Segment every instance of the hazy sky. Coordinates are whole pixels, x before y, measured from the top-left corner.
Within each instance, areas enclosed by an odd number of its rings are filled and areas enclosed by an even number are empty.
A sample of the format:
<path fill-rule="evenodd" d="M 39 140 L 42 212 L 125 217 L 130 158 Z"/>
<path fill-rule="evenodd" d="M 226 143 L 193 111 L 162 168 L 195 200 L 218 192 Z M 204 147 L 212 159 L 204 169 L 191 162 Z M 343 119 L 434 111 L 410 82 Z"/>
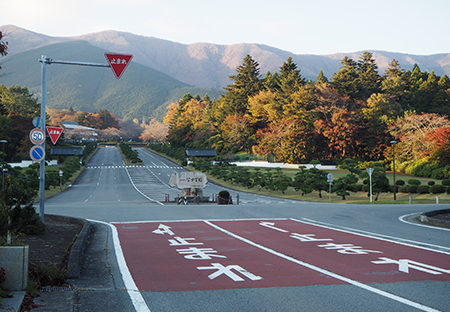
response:
<path fill-rule="evenodd" d="M 249 43 L 261 43 L 297 54 L 330 54 L 340 52 L 354 52 L 364 50 L 381 50 L 414 54 L 450 53 L 450 0 L 379 0 L 375 1 L 355 0 L 227 0 L 223 1 L 205 0 L 57 0 L 0 0 L 0 25 L 10 24 L 50 36 L 75 36 L 110 29 L 129 32 L 139 35 L 150 36 L 187 44 L 201 42 L 222 44 Z"/>

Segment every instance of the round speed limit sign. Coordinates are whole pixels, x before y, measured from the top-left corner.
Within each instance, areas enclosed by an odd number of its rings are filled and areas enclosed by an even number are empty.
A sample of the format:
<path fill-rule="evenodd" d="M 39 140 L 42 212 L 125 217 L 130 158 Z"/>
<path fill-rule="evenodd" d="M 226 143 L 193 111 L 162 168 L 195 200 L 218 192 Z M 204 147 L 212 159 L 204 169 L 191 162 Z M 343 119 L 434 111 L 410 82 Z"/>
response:
<path fill-rule="evenodd" d="M 34 129 L 30 131 L 29 137 L 31 142 L 36 145 L 41 144 L 45 141 L 45 135 L 44 131 L 38 128 L 34 128 Z"/>

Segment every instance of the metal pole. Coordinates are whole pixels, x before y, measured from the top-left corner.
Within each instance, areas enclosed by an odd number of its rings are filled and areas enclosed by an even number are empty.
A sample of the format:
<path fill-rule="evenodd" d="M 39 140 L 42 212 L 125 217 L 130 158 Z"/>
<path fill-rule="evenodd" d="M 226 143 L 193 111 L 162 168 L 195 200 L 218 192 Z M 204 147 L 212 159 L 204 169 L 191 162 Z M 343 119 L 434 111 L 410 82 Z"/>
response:
<path fill-rule="evenodd" d="M 329 202 L 331 202 L 331 187 L 332 183 L 330 180 L 329 185 Z"/>
<path fill-rule="evenodd" d="M 5 160 L 4 162 L 5 148 L 5 143 L 7 143 L 7 141 L 6 140 L 2 140 L 0 141 L 3 145 L 3 156 L 2 160 L 3 158 L 2 167 L 2 196 L 4 192 L 4 166 Z"/>
<path fill-rule="evenodd" d="M 40 60 L 38 60 L 42 63 L 41 78 L 41 119 L 42 123 L 41 124 L 41 128 L 44 132 L 44 136 L 46 132 L 46 65 L 50 64 L 50 60 L 46 55 L 42 55 Z M 44 223 L 45 207 L 45 159 L 40 162 L 40 177 L 39 192 L 40 206 L 40 210 L 39 214 L 43 223 Z M 45 139 L 41 146 L 45 149 Z"/>
<path fill-rule="evenodd" d="M 395 171 L 395 143 L 397 142 L 393 141 L 390 143 L 394 142 L 393 145 L 393 181 L 394 187 L 393 185 L 394 197 L 394 201 L 396 201 L 396 188 Z"/>

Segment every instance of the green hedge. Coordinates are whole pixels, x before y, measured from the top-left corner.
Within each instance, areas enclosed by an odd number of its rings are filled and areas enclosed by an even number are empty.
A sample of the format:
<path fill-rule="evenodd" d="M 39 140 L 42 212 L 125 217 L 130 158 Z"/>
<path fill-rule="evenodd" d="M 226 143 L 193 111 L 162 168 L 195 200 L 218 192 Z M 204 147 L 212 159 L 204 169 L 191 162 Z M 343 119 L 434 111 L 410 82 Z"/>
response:
<path fill-rule="evenodd" d="M 440 185 L 436 185 L 436 184 L 430 187 L 430 192 L 433 194 L 440 194 L 445 193 L 446 188 L 444 187 L 446 186 Z"/>
<path fill-rule="evenodd" d="M 408 162 L 405 162 L 398 165 L 398 171 L 420 177 L 426 177 L 436 179 L 450 179 L 450 165 L 444 165 L 436 161 L 430 161 L 426 159 L 428 158 L 420 159 Z"/>
<path fill-rule="evenodd" d="M 419 194 L 429 194 L 430 192 L 430 186 L 426 185 L 420 185 L 419 187 L 418 185 L 417 192 Z"/>
<path fill-rule="evenodd" d="M 132 149 L 128 144 L 122 142 L 118 144 L 119 147 L 126 158 L 126 159 L 130 160 L 131 163 L 135 163 L 142 162 L 142 161 L 138 156 L 138 152 L 133 150 Z"/>

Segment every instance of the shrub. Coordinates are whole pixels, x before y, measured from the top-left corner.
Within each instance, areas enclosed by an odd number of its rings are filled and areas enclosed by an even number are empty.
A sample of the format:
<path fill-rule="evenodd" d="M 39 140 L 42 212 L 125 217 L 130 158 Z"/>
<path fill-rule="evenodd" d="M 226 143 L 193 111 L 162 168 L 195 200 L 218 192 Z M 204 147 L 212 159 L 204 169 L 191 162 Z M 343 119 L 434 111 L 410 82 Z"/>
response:
<path fill-rule="evenodd" d="M 417 193 L 422 194 L 429 194 L 430 192 L 430 187 L 427 185 L 419 185 L 417 189 Z"/>
<path fill-rule="evenodd" d="M 428 184 L 430 186 L 431 186 L 435 185 L 435 181 L 428 181 L 427 185 Z"/>
<path fill-rule="evenodd" d="M 408 189 L 408 187 L 404 185 L 403 185 L 399 187 L 398 190 L 400 193 L 408 193 L 407 187 Z"/>
<path fill-rule="evenodd" d="M 86 145 L 83 151 L 83 159 L 85 159 L 91 154 L 94 152 L 97 146 L 97 143 L 95 142 L 91 142 Z"/>
<path fill-rule="evenodd" d="M 362 190 L 363 192 L 367 192 L 370 191 L 370 185 L 365 184 L 364 186 L 363 184 Z"/>
<path fill-rule="evenodd" d="M 408 193 L 417 193 L 418 186 L 416 185 L 408 185 L 406 190 L 407 190 Z"/>
<path fill-rule="evenodd" d="M 445 167 L 440 167 L 440 168 L 436 168 L 432 170 L 431 177 L 431 178 L 438 179 L 442 179 L 446 177 Z"/>
<path fill-rule="evenodd" d="M 36 214 L 34 206 L 30 205 L 23 207 L 16 207 L 12 209 L 11 218 L 12 227 L 15 232 L 22 233 L 27 235 L 44 234 L 46 229 L 44 223 L 42 223 L 41 218 Z"/>
<path fill-rule="evenodd" d="M 51 286 L 59 286 L 63 285 L 67 277 L 67 268 L 59 266 L 52 261 L 50 264 L 44 265 L 40 265 L 31 263 L 30 267 L 29 278 L 39 285 L 44 286 L 50 285 Z"/>
<path fill-rule="evenodd" d="M 444 179 L 446 180 L 442 180 L 441 183 L 442 185 L 446 186 L 450 186 L 450 179 Z"/>
<path fill-rule="evenodd" d="M 409 185 L 412 186 L 419 186 L 421 184 L 420 180 L 416 179 L 409 179 L 408 182 Z"/>
<path fill-rule="evenodd" d="M 140 158 L 138 157 L 138 153 L 137 151 L 133 151 L 129 145 L 125 143 L 119 143 L 119 145 L 118 145 L 124 155 L 126 159 L 130 160 L 131 163 L 135 163 L 142 162 Z"/>
<path fill-rule="evenodd" d="M 228 198 L 230 197 L 230 193 L 228 192 L 229 191 L 223 190 L 219 192 L 218 195 L 223 198 Z"/>
<path fill-rule="evenodd" d="M 398 186 L 402 186 L 405 185 L 405 181 L 400 179 L 401 180 L 397 180 L 395 184 Z"/>
<path fill-rule="evenodd" d="M 440 194 L 445 193 L 445 186 L 441 185 L 432 185 L 430 188 L 430 192 L 433 194 Z"/>
<path fill-rule="evenodd" d="M 423 162 L 415 167 L 415 168 L 411 170 L 411 174 L 415 176 L 426 177 L 430 177 L 431 175 L 430 163 L 428 162 Z"/>
<path fill-rule="evenodd" d="M 417 167 L 427 162 L 427 160 L 426 158 L 422 158 L 409 162 L 408 161 L 404 167 L 403 166 L 404 173 L 411 174 L 412 174 L 412 171 Z"/>

